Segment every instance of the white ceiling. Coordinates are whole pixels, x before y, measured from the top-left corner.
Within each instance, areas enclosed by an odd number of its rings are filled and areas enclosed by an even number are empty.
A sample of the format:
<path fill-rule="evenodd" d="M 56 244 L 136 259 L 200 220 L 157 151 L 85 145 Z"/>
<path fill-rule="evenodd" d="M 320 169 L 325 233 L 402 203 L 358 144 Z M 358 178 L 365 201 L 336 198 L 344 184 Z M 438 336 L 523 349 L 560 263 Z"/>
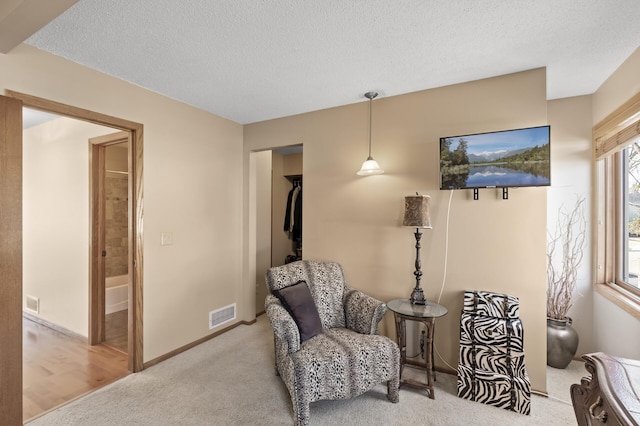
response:
<path fill-rule="evenodd" d="M 81 0 L 27 40 L 29 44 L 242 124 L 363 101 L 365 91 L 376 90 L 384 97 L 541 67 L 547 67 L 547 97 L 552 99 L 593 93 L 614 70 L 640 45 L 640 0 L 209 0 Z"/>

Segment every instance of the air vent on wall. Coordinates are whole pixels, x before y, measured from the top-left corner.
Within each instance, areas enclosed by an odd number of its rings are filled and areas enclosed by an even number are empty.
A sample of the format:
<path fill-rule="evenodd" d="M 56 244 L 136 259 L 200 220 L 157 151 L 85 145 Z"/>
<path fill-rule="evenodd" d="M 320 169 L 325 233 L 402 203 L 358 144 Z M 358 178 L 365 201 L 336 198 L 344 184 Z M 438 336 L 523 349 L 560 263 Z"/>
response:
<path fill-rule="evenodd" d="M 236 319 L 236 305 L 235 303 L 213 311 L 209 312 L 209 329 L 212 329 L 225 323 L 232 321 Z"/>
<path fill-rule="evenodd" d="M 34 297 L 32 296 L 26 295 L 26 297 L 25 310 L 30 312 L 33 313 L 38 314 L 39 312 L 39 298 Z"/>

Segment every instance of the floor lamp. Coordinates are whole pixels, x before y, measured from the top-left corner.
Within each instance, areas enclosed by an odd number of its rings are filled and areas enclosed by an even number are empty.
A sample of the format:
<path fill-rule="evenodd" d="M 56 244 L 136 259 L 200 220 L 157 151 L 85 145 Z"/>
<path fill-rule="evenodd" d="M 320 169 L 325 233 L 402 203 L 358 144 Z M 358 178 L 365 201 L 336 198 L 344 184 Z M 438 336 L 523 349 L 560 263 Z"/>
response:
<path fill-rule="evenodd" d="M 415 246 L 416 250 L 415 268 L 414 275 L 416 279 L 416 284 L 411 294 L 410 299 L 411 304 L 422 305 L 426 305 L 426 300 L 422 289 L 420 285 L 420 281 L 422 276 L 420 254 L 420 242 L 422 235 L 419 229 L 432 229 L 429 210 L 430 200 L 430 196 L 426 195 L 419 195 L 417 192 L 415 196 L 406 196 L 404 213 L 403 226 L 417 228 L 414 234 L 416 242 Z"/>

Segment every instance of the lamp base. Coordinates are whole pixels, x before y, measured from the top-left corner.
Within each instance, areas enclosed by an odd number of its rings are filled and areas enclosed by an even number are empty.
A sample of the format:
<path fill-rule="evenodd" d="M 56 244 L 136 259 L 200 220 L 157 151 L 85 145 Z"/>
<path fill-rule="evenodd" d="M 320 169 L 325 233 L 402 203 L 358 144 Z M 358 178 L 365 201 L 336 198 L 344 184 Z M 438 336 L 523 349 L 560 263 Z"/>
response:
<path fill-rule="evenodd" d="M 425 298 L 423 292 L 422 288 L 416 286 L 413 290 L 410 297 L 410 302 L 411 304 L 420 305 L 426 305 L 427 303 Z"/>

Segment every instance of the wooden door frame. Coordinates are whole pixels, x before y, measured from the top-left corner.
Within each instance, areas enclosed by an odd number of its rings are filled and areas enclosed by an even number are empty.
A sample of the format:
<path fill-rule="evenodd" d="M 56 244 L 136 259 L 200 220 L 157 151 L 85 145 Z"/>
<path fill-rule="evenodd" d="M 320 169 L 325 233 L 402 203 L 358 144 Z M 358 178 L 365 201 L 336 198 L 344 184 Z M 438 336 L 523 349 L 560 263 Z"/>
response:
<path fill-rule="evenodd" d="M 142 325 L 143 317 L 143 230 L 142 226 L 143 214 L 143 124 L 107 115 L 6 89 L 6 96 L 21 101 L 23 106 L 104 126 L 127 132 L 130 136 L 129 153 L 129 167 L 131 186 L 130 192 L 131 196 L 129 204 L 134 213 L 129 216 L 130 278 L 129 297 L 129 342 L 128 367 L 130 371 L 137 372 L 143 370 L 143 329 Z M 19 366 L 13 366 L 22 373 L 22 359 Z M 21 226 L 19 226 L 20 239 L 22 233 Z M 22 286 L 20 283 L 20 299 Z"/>
<path fill-rule="evenodd" d="M 89 165 L 90 177 L 89 181 L 90 193 L 90 234 L 91 242 L 89 252 L 90 268 L 89 299 L 89 342 L 92 346 L 106 341 L 105 328 L 105 311 L 106 307 L 105 284 L 105 258 L 102 253 L 105 249 L 106 216 L 105 191 L 106 162 L 105 151 L 108 146 L 123 143 L 131 143 L 129 132 L 121 131 L 110 134 L 89 139 Z M 127 218 L 131 217 L 134 208 L 132 179 L 130 175 L 127 177 L 128 189 Z M 132 262 L 132 252 L 131 241 L 129 241 L 128 253 L 128 293 L 131 293 L 132 273 L 134 269 L 130 267 Z M 128 319 L 128 337 L 134 320 L 129 314 Z M 128 339 L 128 351 L 132 343 L 132 339 Z M 127 167 L 129 168 L 129 158 Z"/>
<path fill-rule="evenodd" d="M 0 424 L 9 426 L 22 425 L 23 386 L 22 373 L 22 248 L 22 101 L 0 96 L 0 236 L 0 270 L 2 274 L 0 285 L 0 341 L 2 345 L 0 349 Z"/>

